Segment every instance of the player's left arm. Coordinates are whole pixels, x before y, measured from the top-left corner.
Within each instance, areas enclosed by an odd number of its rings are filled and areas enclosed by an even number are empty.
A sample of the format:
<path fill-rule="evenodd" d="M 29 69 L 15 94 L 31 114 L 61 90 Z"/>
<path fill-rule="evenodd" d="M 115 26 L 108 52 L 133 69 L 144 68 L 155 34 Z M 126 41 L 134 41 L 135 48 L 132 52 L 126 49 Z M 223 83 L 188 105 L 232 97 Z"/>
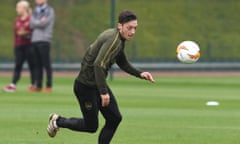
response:
<path fill-rule="evenodd" d="M 151 82 L 155 82 L 155 79 L 154 81 L 153 77 L 150 72 L 142 72 L 131 65 L 127 59 L 125 54 L 124 51 L 121 51 L 116 61 L 117 65 L 123 70 L 128 73 L 137 77 L 147 80 Z"/>

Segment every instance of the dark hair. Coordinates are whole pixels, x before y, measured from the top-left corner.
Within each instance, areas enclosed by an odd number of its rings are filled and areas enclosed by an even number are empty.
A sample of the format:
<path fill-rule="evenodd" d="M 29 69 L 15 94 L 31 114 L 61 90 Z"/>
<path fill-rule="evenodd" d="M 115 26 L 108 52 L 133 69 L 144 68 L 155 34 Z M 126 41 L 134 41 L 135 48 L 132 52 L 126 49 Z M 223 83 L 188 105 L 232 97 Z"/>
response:
<path fill-rule="evenodd" d="M 137 20 L 137 17 L 135 13 L 131 11 L 127 10 L 122 11 L 119 15 L 118 19 L 118 23 L 119 23 L 123 24 L 133 20 Z"/>

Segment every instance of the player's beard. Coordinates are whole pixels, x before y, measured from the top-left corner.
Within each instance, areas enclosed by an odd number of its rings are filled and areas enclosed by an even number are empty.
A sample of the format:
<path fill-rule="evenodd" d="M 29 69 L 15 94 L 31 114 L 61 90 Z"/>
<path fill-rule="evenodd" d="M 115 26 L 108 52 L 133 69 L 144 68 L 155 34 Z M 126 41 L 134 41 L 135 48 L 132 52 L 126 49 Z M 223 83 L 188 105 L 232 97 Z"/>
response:
<path fill-rule="evenodd" d="M 126 40 L 132 40 L 130 39 L 134 36 L 129 36 L 128 32 L 121 31 L 123 32 L 121 33 L 122 37 Z"/>

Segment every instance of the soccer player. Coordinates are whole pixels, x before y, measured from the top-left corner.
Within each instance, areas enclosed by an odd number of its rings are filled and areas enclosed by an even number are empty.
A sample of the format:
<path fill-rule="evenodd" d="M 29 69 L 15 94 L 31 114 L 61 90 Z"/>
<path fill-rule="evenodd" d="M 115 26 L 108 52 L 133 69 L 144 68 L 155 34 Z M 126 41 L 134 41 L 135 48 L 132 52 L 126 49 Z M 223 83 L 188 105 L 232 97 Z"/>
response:
<path fill-rule="evenodd" d="M 36 87 L 35 91 L 42 91 L 43 75 L 43 69 L 47 70 L 46 71 L 47 78 L 46 83 L 46 87 L 45 92 L 51 92 L 52 90 L 52 71 L 50 55 L 50 48 L 53 30 L 54 23 L 55 19 L 55 14 L 53 8 L 48 5 L 47 0 L 35 0 L 36 5 L 37 5 L 33 12 L 30 23 L 30 26 L 33 30 L 32 39 L 31 39 L 33 46 L 35 56 L 36 68 L 35 73 L 36 71 Z"/>
<path fill-rule="evenodd" d="M 27 60 L 29 69 L 30 71 L 31 84 L 28 89 L 29 91 L 33 91 L 34 87 L 34 67 L 33 54 L 31 44 L 31 38 L 32 30 L 31 30 L 29 25 L 31 16 L 31 8 L 29 2 L 24 0 L 20 0 L 16 5 L 17 18 L 15 19 L 14 26 L 14 43 L 15 49 L 14 47 L 15 61 L 15 65 L 14 72 L 11 84 L 10 84 L 6 86 L 2 89 L 4 92 L 16 92 L 16 85 L 18 81 L 20 78 L 23 65 L 25 60 Z"/>
<path fill-rule="evenodd" d="M 116 100 L 111 90 L 107 84 L 106 81 L 107 74 L 111 66 L 116 62 L 118 66 L 126 72 L 132 75 L 149 81 L 154 82 L 152 75 L 148 72 L 142 72 L 130 65 L 126 57 L 124 50 L 124 46 L 126 41 L 131 40 L 135 33 L 138 25 L 137 17 L 132 11 L 124 10 L 119 15 L 117 29 L 109 29 L 100 34 L 96 40 L 91 44 L 86 53 L 83 59 L 80 72 L 78 76 L 75 81 L 74 87 L 74 91 L 80 106 L 84 118 L 67 118 L 54 114 L 50 114 L 49 122 L 47 130 L 50 137 L 54 137 L 60 128 L 67 128 L 71 130 L 76 131 L 94 133 L 98 130 L 98 116 L 99 110 L 105 119 L 105 124 L 100 133 L 98 140 L 98 144 L 109 144 L 118 126 L 122 119 Z"/>

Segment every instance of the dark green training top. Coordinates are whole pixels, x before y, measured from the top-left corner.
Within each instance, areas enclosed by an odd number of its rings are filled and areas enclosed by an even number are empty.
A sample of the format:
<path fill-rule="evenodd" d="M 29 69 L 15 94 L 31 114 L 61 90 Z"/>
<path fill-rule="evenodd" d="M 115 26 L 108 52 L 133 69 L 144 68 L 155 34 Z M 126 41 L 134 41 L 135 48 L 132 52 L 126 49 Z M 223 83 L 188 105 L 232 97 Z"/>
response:
<path fill-rule="evenodd" d="M 124 51 L 125 40 L 122 38 L 118 30 L 116 29 L 108 29 L 99 35 L 97 39 L 91 44 L 86 53 L 83 59 L 81 66 L 81 70 L 77 78 L 77 82 L 78 81 L 85 85 L 98 88 L 100 94 L 104 94 L 108 93 L 106 81 L 106 76 L 107 78 L 108 71 L 115 62 L 116 62 L 119 67 L 126 72 L 130 74 L 140 78 L 140 74 L 141 72 L 129 64 Z"/>

